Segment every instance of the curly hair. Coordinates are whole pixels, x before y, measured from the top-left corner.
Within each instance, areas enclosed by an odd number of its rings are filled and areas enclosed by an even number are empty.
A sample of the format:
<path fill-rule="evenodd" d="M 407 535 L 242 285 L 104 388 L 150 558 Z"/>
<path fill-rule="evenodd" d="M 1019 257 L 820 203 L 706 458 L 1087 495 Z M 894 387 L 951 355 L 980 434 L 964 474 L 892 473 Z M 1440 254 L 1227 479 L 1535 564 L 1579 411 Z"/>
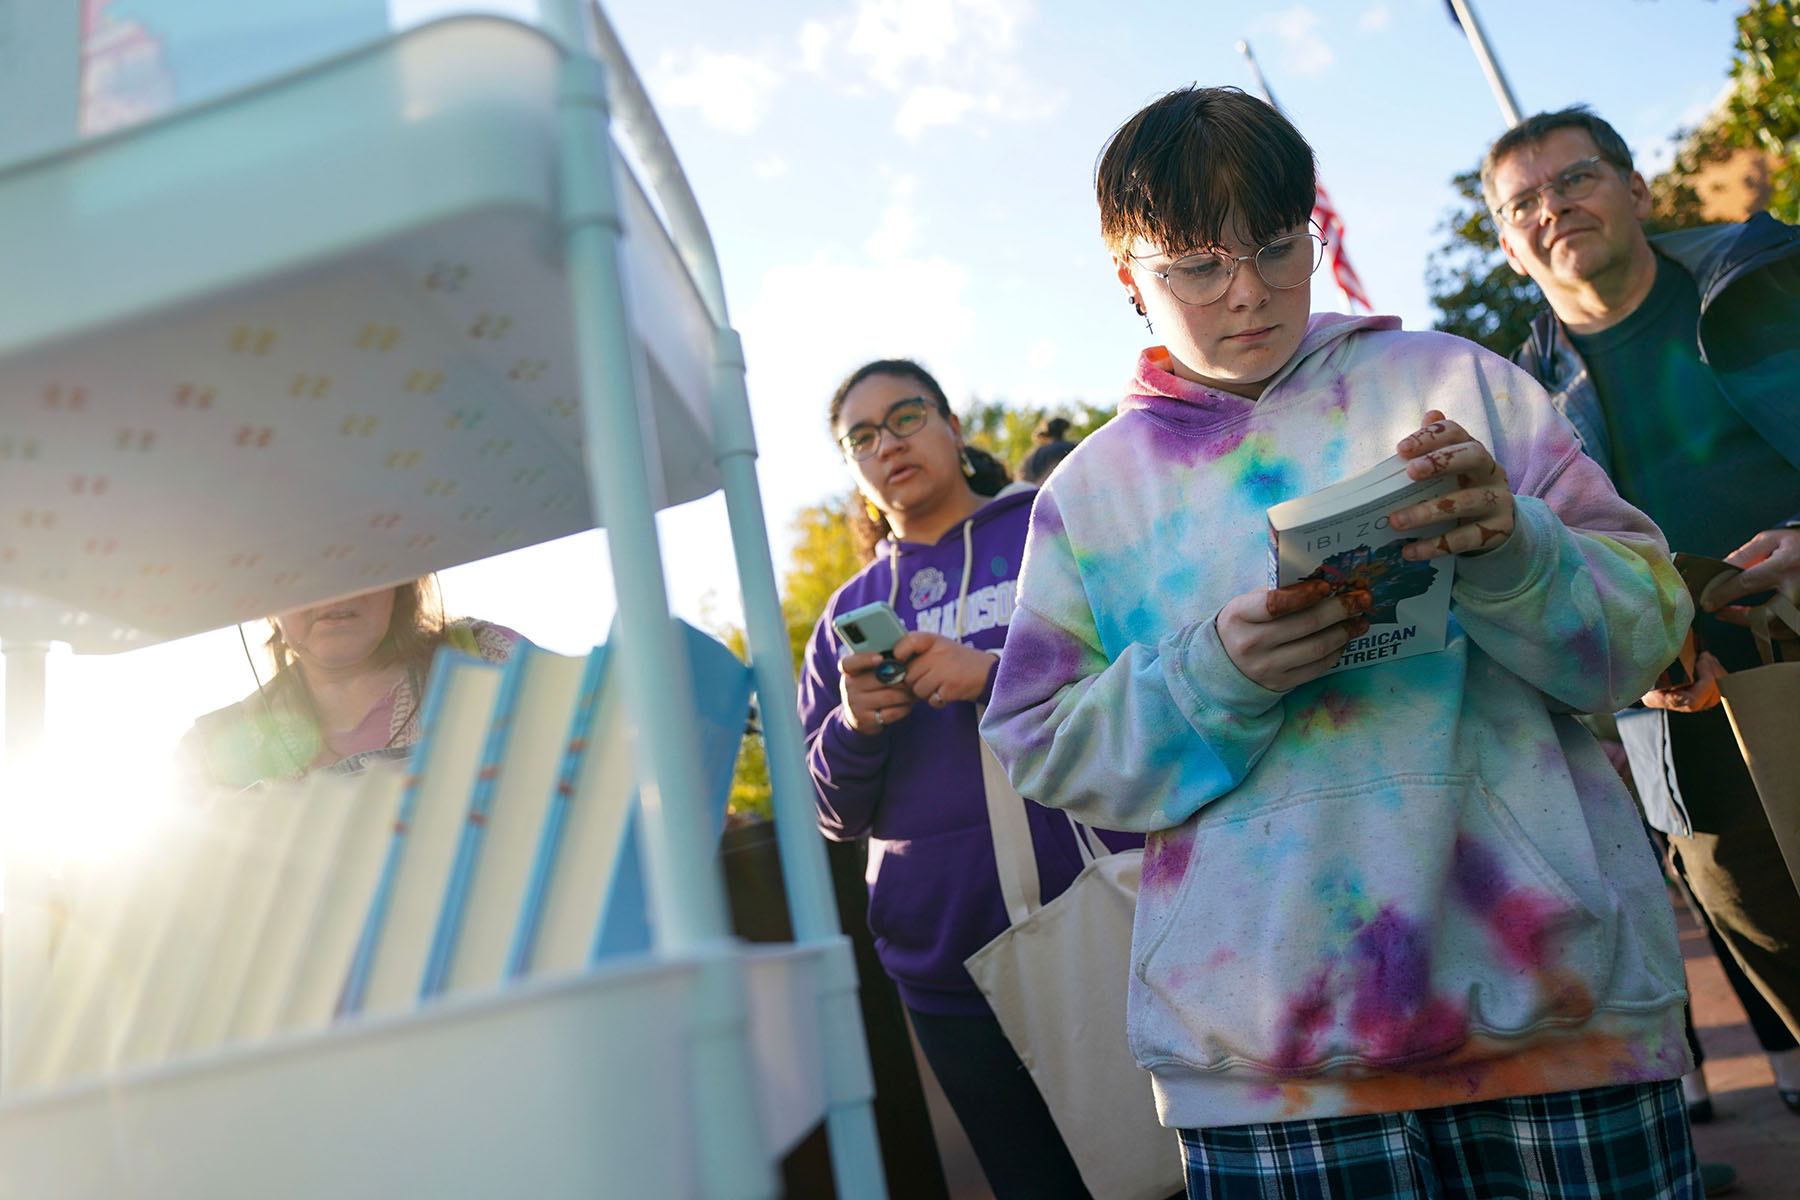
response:
<path fill-rule="evenodd" d="M 882 359 L 866 363 L 850 373 L 836 388 L 828 408 L 828 429 L 834 432 L 850 392 L 863 381 L 875 375 L 911 380 L 920 385 L 943 417 L 951 418 L 952 409 L 941 385 L 923 366 L 911 359 Z M 878 543 L 892 533 L 885 514 L 865 503 L 860 493 L 853 491 L 847 503 L 848 520 L 863 561 L 871 561 Z M 979 495 L 992 497 L 1013 480 L 1005 465 L 986 451 L 965 443 L 963 451 L 975 473 L 967 480 L 971 489 Z"/>

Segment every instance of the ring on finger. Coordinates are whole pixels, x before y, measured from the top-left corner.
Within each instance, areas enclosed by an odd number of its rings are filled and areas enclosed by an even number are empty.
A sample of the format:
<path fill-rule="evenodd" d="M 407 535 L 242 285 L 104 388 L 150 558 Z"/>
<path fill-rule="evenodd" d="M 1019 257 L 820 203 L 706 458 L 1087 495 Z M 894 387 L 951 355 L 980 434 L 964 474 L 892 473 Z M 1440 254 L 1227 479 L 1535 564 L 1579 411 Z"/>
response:
<path fill-rule="evenodd" d="M 940 689 L 934 690 L 929 700 L 933 707 L 941 708 L 944 702 Z"/>
<path fill-rule="evenodd" d="M 878 726 L 885 726 L 885 718 L 881 709 L 877 708 L 874 712 L 875 719 Z"/>

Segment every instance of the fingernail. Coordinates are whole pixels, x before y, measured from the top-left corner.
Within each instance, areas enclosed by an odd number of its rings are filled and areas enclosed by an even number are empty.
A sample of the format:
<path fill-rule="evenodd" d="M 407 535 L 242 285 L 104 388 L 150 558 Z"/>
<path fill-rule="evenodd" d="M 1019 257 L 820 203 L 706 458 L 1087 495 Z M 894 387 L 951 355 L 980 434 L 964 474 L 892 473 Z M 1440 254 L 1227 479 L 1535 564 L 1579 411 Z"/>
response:
<path fill-rule="evenodd" d="M 1391 515 L 1389 523 L 1391 527 L 1403 529 L 1409 527 L 1411 523 L 1411 517 L 1403 513 L 1396 513 Z"/>

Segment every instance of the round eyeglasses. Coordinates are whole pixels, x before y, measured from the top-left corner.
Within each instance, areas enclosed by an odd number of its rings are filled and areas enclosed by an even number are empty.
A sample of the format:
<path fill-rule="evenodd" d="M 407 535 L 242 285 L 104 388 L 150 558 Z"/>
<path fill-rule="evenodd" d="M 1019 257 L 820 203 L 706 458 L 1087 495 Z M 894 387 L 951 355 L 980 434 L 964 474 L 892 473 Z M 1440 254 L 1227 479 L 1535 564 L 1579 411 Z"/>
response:
<path fill-rule="evenodd" d="M 913 397 L 900 400 L 891 405 L 880 423 L 859 423 L 837 439 L 845 454 L 856 461 L 863 461 L 875 455 L 880 445 L 881 434 L 884 430 L 900 440 L 908 439 L 924 427 L 927 421 L 928 401 L 922 397 Z"/>
<path fill-rule="evenodd" d="M 1270 287 L 1284 290 L 1299 286 L 1314 274 L 1322 261 L 1325 240 L 1315 233 L 1297 233 L 1276 239 L 1262 246 L 1253 255 L 1232 255 L 1221 251 L 1209 250 L 1183 256 L 1172 261 L 1163 270 L 1143 269 L 1161 279 L 1178 301 L 1191 306 L 1208 305 L 1226 295 L 1240 263 L 1252 260 L 1259 275 Z"/>
<path fill-rule="evenodd" d="M 1602 178 L 1601 167 L 1603 160 L 1600 156 L 1590 156 L 1569 165 L 1543 184 L 1526 190 L 1503 203 L 1494 212 L 1506 223 L 1516 228 L 1524 228 L 1539 222 L 1543 209 L 1543 194 L 1550 190 L 1567 200 L 1580 201 L 1594 193 Z"/>

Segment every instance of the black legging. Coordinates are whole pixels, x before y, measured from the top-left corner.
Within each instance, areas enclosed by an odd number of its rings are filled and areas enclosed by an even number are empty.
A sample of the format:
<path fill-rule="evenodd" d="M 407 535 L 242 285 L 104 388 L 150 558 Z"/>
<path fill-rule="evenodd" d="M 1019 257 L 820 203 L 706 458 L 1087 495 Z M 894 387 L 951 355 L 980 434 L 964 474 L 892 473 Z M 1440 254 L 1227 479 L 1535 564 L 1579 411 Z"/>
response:
<path fill-rule="evenodd" d="M 1089 1200 L 1089 1195 L 1036 1087 L 994 1016 L 950 1016 L 921 1013 L 908 1007 L 914 1032 L 978 1159 L 996 1200 Z"/>

